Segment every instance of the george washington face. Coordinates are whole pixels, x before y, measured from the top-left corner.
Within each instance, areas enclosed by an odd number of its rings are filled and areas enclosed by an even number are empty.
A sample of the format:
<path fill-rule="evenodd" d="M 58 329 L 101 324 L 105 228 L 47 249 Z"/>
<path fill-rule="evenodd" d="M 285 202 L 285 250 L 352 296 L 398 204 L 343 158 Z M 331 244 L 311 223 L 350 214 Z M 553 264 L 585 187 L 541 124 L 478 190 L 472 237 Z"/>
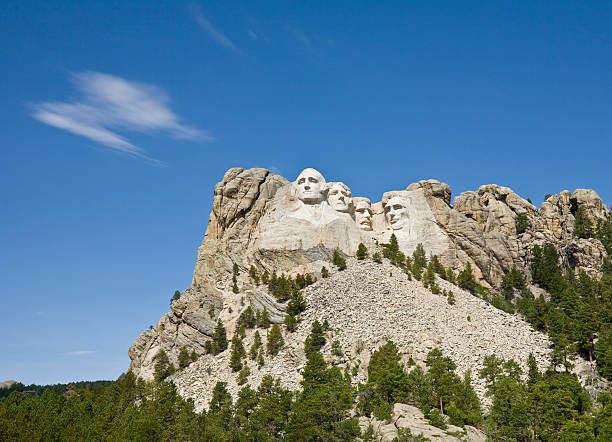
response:
<path fill-rule="evenodd" d="M 298 198 L 306 204 L 315 204 L 319 203 L 325 199 L 326 185 L 325 179 L 323 177 L 319 172 L 314 169 L 308 168 L 301 172 L 296 181 Z"/>

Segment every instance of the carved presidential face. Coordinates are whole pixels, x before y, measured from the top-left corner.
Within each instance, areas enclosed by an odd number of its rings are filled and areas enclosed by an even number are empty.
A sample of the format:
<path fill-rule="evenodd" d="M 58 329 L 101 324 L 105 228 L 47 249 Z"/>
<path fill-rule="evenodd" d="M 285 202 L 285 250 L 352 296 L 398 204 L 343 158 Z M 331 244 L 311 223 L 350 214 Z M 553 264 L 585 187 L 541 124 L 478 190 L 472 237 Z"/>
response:
<path fill-rule="evenodd" d="M 315 204 L 319 203 L 325 199 L 326 183 L 322 175 L 314 169 L 308 168 L 301 172 L 296 181 L 298 198 L 306 204 Z"/>
<path fill-rule="evenodd" d="M 395 230 L 402 229 L 407 222 L 408 216 L 406 204 L 404 200 L 398 197 L 393 197 L 387 201 L 384 208 L 385 212 L 385 216 L 390 227 Z"/>
<path fill-rule="evenodd" d="M 361 230 L 370 231 L 372 230 L 372 213 L 370 200 L 366 198 L 354 198 L 355 212 L 355 218 L 358 225 Z"/>
<path fill-rule="evenodd" d="M 352 196 L 350 191 L 348 187 L 342 183 L 337 182 L 329 184 L 328 197 L 328 201 L 332 208 L 338 212 L 349 213 L 351 209 L 352 203 Z"/>

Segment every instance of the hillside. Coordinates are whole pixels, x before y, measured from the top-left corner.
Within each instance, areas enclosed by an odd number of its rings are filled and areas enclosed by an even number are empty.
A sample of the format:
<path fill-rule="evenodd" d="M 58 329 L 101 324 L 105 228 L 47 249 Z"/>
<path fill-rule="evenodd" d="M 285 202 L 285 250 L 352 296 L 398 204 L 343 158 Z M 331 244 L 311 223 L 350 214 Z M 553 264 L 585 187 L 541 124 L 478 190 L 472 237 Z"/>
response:
<path fill-rule="evenodd" d="M 298 389 L 302 370 L 306 362 L 303 347 L 312 322 L 316 320 L 329 322 L 330 330 L 327 334 L 327 343 L 322 351 L 329 362 L 342 368 L 359 366 L 358 375 L 353 378 L 354 383 L 365 382 L 367 377 L 366 369 L 372 351 L 389 339 L 399 344 L 406 363 L 410 357 L 423 366 L 428 351 L 438 347 L 455 361 L 461 374 L 470 368 L 475 373 L 481 368 L 484 357 L 492 353 L 504 359 L 514 359 L 527 371 L 526 361 L 530 352 L 535 355 L 542 370 L 548 365 L 549 342 L 546 336 L 533 330 L 530 325 L 517 317 L 499 310 L 482 300 L 446 281 L 439 281 L 441 288 L 451 290 L 457 300 L 453 306 L 449 304 L 446 296 L 433 294 L 419 281 L 409 280 L 404 272 L 386 262 L 381 264 L 350 259 L 346 271 L 333 270 L 329 277 L 318 281 L 302 290 L 308 307 L 302 314 L 302 320 L 294 333 L 284 332 L 285 347 L 275 357 L 266 357 L 265 365 L 259 370 L 255 361 L 249 361 L 252 370 L 247 382 L 256 389 L 264 375 L 270 375 L 281 378 L 281 385 L 294 390 Z M 242 387 L 236 383 L 236 374 L 229 369 L 230 349 L 215 356 L 205 355 L 171 377 L 182 395 L 193 398 L 198 410 L 204 408 L 211 399 L 213 388 L 218 381 L 227 382 L 229 391 L 236 395 Z M 473 385 L 481 399 L 485 399 L 483 381 L 473 375 Z M 333 340 L 339 340 L 344 356 L 332 356 L 332 345 Z M 247 330 L 244 346 L 247 350 L 253 343 L 254 330 Z M 264 344 L 266 343 L 266 330 L 259 328 Z"/>

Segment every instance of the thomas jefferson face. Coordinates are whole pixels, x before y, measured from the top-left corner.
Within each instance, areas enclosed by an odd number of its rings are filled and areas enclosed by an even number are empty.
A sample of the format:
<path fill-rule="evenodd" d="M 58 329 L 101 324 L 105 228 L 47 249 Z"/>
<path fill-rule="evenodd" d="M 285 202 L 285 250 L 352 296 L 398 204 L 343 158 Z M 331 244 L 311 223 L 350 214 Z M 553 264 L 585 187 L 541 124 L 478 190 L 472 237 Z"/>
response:
<path fill-rule="evenodd" d="M 316 204 L 324 200 L 325 196 L 325 180 L 319 172 L 313 169 L 309 168 L 301 172 L 296 181 L 298 197 L 300 200 L 306 204 Z"/>
<path fill-rule="evenodd" d="M 387 201 L 384 208 L 387 221 L 393 230 L 398 230 L 404 227 L 406 223 L 408 218 L 406 204 L 401 198 L 397 197 L 393 197 Z"/>
<path fill-rule="evenodd" d="M 330 183 L 329 187 L 328 196 L 328 201 L 332 208 L 337 211 L 346 213 L 350 212 L 352 201 L 351 193 L 347 186 L 342 183 L 336 182 L 334 183 Z"/>
<path fill-rule="evenodd" d="M 354 198 L 355 210 L 355 215 L 356 221 L 358 225 L 361 230 L 370 231 L 372 230 L 372 213 L 370 200 L 366 198 Z"/>

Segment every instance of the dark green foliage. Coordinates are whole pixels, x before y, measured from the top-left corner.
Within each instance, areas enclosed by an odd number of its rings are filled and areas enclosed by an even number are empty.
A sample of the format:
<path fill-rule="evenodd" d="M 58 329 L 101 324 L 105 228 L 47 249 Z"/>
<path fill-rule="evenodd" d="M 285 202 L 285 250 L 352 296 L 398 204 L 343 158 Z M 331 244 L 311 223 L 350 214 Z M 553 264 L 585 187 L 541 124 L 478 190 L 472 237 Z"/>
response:
<path fill-rule="evenodd" d="M 299 274 L 293 279 L 289 276 L 286 277 L 283 273 L 279 278 L 274 271 L 268 282 L 268 288 L 277 300 L 283 302 L 295 296 L 303 288 L 315 282 L 315 278 L 310 274 L 304 274 L 306 275 Z"/>
<path fill-rule="evenodd" d="M 321 269 L 321 274 L 322 278 L 327 278 L 329 275 L 329 271 L 324 265 Z"/>
<path fill-rule="evenodd" d="M 435 272 L 433 264 L 434 263 L 430 260 L 428 265 L 427 266 L 424 274 L 422 279 L 424 286 L 428 286 L 434 283 L 435 281 Z"/>
<path fill-rule="evenodd" d="M 278 324 L 274 324 L 269 331 L 267 335 L 267 353 L 270 355 L 276 355 L 284 345 L 284 340 L 282 334 L 281 328 Z"/>
<path fill-rule="evenodd" d="M 179 363 L 179 368 L 182 369 L 188 366 L 192 361 L 192 357 L 189 353 L 186 347 L 182 347 L 179 353 L 178 359 Z"/>
<path fill-rule="evenodd" d="M 304 349 L 307 359 L 310 354 L 321 349 L 326 343 L 326 339 L 324 333 L 323 326 L 319 322 L 315 320 L 312 324 L 311 328 L 311 332 L 305 341 L 305 345 Z"/>
<path fill-rule="evenodd" d="M 287 428 L 286 440 L 291 441 L 319 440 L 330 441 L 353 441 L 360 433 L 356 418 L 350 418 L 349 412 L 352 407 L 355 393 L 351 385 L 350 377 L 343 376 L 341 371 L 336 367 L 328 369 L 320 352 L 314 351 L 309 355 L 307 364 L 303 372 L 302 391 L 296 399 Z"/>
<path fill-rule="evenodd" d="M 367 249 L 363 243 L 360 243 L 356 252 L 356 255 L 357 259 L 362 260 L 368 257 L 368 253 Z"/>
<path fill-rule="evenodd" d="M 242 369 L 242 360 L 246 355 L 242 340 L 238 334 L 235 334 L 232 340 L 231 347 L 230 366 L 233 372 L 236 372 Z"/>
<path fill-rule="evenodd" d="M 248 329 L 254 328 L 257 324 L 255 315 L 252 307 L 249 305 L 241 314 L 237 322 L 237 326 L 239 327 L 243 326 Z"/>
<path fill-rule="evenodd" d="M 254 360 L 257 358 L 258 352 L 262 344 L 261 337 L 259 333 L 259 331 L 255 331 L 254 338 L 252 346 L 250 347 L 249 354 L 250 359 Z"/>
<path fill-rule="evenodd" d="M 389 259 L 393 265 L 399 265 L 403 266 L 406 258 L 404 254 L 400 250 L 396 235 L 393 233 L 390 238 L 390 242 L 387 244 L 380 244 L 383 248 L 383 256 Z"/>
<path fill-rule="evenodd" d="M 605 248 L 609 257 L 612 255 L 612 219 L 606 220 L 608 221 L 599 220 L 597 225 L 596 234 L 595 236 L 601 241 Z"/>
<path fill-rule="evenodd" d="M 422 243 L 418 243 L 413 253 L 413 265 L 416 264 L 420 266 L 421 268 L 425 268 L 427 265 L 426 254 Z"/>
<path fill-rule="evenodd" d="M 560 435 L 567 437 L 577 428 L 583 428 L 579 424 L 589 418 L 585 415 L 590 409 L 590 399 L 588 394 L 581 386 L 574 375 L 550 371 L 543 375 L 539 374 L 533 356 L 528 357 L 529 373 L 526 383 L 522 378 L 520 369 L 514 361 L 503 361 L 491 354 L 485 358 L 480 376 L 487 381 L 488 394 L 493 397 L 493 402 L 487 422 L 487 434 L 494 441 L 508 440 L 529 441 L 534 439 L 545 441 L 558 440 Z"/>
<path fill-rule="evenodd" d="M 578 208 L 574 215 L 575 219 L 574 224 L 574 229 L 573 233 L 575 237 L 580 238 L 590 238 L 594 236 L 594 231 L 592 221 L 588 217 L 583 209 L 584 208 Z"/>
<path fill-rule="evenodd" d="M 260 279 L 260 278 L 254 265 L 251 265 L 250 269 L 249 270 L 249 276 L 253 282 L 257 285 L 259 285 Z"/>
<path fill-rule="evenodd" d="M 529 223 L 528 218 L 526 213 L 521 213 L 516 216 L 515 221 L 515 225 L 517 234 L 521 234 L 525 232 L 529 227 Z"/>
<path fill-rule="evenodd" d="M 239 293 L 239 289 L 237 283 L 237 276 L 239 273 L 238 265 L 235 262 L 233 265 L 232 280 L 233 284 L 232 289 L 233 293 Z"/>
<path fill-rule="evenodd" d="M 446 279 L 450 282 L 453 283 L 455 283 L 455 274 L 451 268 L 448 268 L 447 271 Z"/>
<path fill-rule="evenodd" d="M 437 255 L 433 255 L 430 260 L 430 264 L 431 264 L 435 273 L 439 275 L 442 279 L 447 279 L 447 272 L 445 268 L 440 261 Z"/>
<path fill-rule="evenodd" d="M 600 334 L 599 339 L 595 347 L 595 355 L 597 362 L 597 367 L 601 375 L 608 379 L 612 379 L 612 329 L 608 327 L 607 329 Z"/>
<path fill-rule="evenodd" d="M 515 307 L 513 303 L 509 300 L 505 299 L 503 296 L 497 295 L 493 295 L 490 302 L 493 306 L 499 309 L 508 313 L 514 313 L 515 311 Z"/>
<path fill-rule="evenodd" d="M 510 300 L 514 298 L 514 290 L 523 290 L 526 286 L 525 281 L 523 276 L 517 268 L 513 267 L 510 271 L 503 276 L 501 285 L 501 289 L 502 293 L 506 300 Z"/>
<path fill-rule="evenodd" d="M 240 371 L 237 377 L 236 381 L 238 385 L 242 385 L 246 383 L 248 379 L 249 373 L 250 375 L 250 370 L 247 364 L 245 363 L 243 367 Z"/>
<path fill-rule="evenodd" d="M 428 419 L 430 425 L 443 429 L 448 428 L 447 421 L 446 417 L 441 413 L 439 409 L 435 408 L 430 409 L 426 416 Z"/>
<path fill-rule="evenodd" d="M 258 311 L 256 314 L 256 318 L 257 326 L 265 329 L 269 328 L 271 323 L 270 321 L 269 314 L 265 308 L 264 309 L 263 311 Z"/>
<path fill-rule="evenodd" d="M 555 247 L 551 244 L 547 242 L 542 249 L 538 245 L 534 245 L 532 252 L 532 260 L 531 264 L 532 278 L 534 283 L 539 285 L 553 294 L 558 294 L 562 292 L 565 286 L 562 274 L 559 265 L 559 256 Z"/>
<path fill-rule="evenodd" d="M 459 287 L 463 289 L 468 291 L 473 294 L 476 294 L 478 285 L 473 274 L 472 269 L 470 262 L 467 262 L 465 268 L 459 274 L 457 278 L 457 283 Z"/>
<path fill-rule="evenodd" d="M 334 252 L 332 262 L 338 269 L 338 270 L 342 270 L 346 269 L 346 260 L 343 258 L 338 249 L 337 248 Z"/>
<path fill-rule="evenodd" d="M 61 395 L 65 394 L 69 390 L 84 390 L 94 392 L 99 391 L 112 384 L 114 381 L 102 380 L 96 381 L 83 381 L 73 382 L 66 384 L 41 385 L 33 384 L 25 385 L 19 382 L 16 383 L 7 388 L 0 388 L 0 399 L 9 396 L 14 392 L 28 392 L 28 395 L 33 396 L 39 396 L 44 392 L 48 390 Z"/>
<path fill-rule="evenodd" d="M 176 290 L 174 293 L 174 294 L 171 299 L 170 304 L 172 305 L 173 302 L 179 300 L 181 296 L 181 295 L 180 291 Z"/>
<path fill-rule="evenodd" d="M 212 341 L 212 353 L 217 354 L 227 349 L 228 347 L 228 343 L 227 339 L 226 330 L 222 323 L 220 319 L 219 319 L 215 328 Z"/>
<path fill-rule="evenodd" d="M 156 354 L 156 362 L 154 368 L 154 378 L 156 381 L 160 381 L 164 379 L 174 373 L 175 369 L 174 365 L 170 362 L 167 353 L 162 349 Z"/>
<path fill-rule="evenodd" d="M 552 197 L 552 194 L 548 193 L 546 195 L 545 193 L 544 200 L 545 202 L 548 198 Z"/>
<path fill-rule="evenodd" d="M 451 291 L 450 290 L 447 296 L 447 300 L 448 304 L 453 305 L 456 303 L 456 300 L 453 292 Z"/>
<path fill-rule="evenodd" d="M 362 390 L 360 394 L 361 408 L 363 414 L 369 414 L 373 412 L 379 419 L 385 419 L 390 417 L 390 412 L 392 404 L 399 402 L 406 402 L 409 398 L 409 393 L 407 380 L 407 376 L 400 362 L 400 357 L 397 347 L 392 341 L 389 341 L 373 353 L 368 366 L 368 382 Z"/>
<path fill-rule="evenodd" d="M 377 252 L 375 252 L 372 256 L 373 261 L 380 264 L 381 262 L 382 264 L 382 259 L 381 255 Z"/>
<path fill-rule="evenodd" d="M 290 315 L 297 316 L 301 313 L 306 310 L 306 302 L 302 294 L 301 290 L 295 288 L 292 293 L 291 298 L 287 305 L 287 313 Z"/>
<path fill-rule="evenodd" d="M 478 399 L 471 385 L 471 379 L 469 371 L 463 380 L 455 373 L 456 364 L 449 358 L 444 356 L 437 348 L 427 354 L 426 364 L 429 368 L 425 376 L 426 382 L 430 389 L 428 392 L 424 392 L 421 406 L 427 409 L 434 407 L 438 408 L 442 413 L 446 413 L 451 419 L 451 423 L 458 425 L 477 425 L 483 420 Z"/>
<path fill-rule="evenodd" d="M 297 321 L 295 317 L 291 314 L 287 314 L 284 320 L 284 324 L 289 332 L 294 332 L 297 327 L 298 322 Z"/>

